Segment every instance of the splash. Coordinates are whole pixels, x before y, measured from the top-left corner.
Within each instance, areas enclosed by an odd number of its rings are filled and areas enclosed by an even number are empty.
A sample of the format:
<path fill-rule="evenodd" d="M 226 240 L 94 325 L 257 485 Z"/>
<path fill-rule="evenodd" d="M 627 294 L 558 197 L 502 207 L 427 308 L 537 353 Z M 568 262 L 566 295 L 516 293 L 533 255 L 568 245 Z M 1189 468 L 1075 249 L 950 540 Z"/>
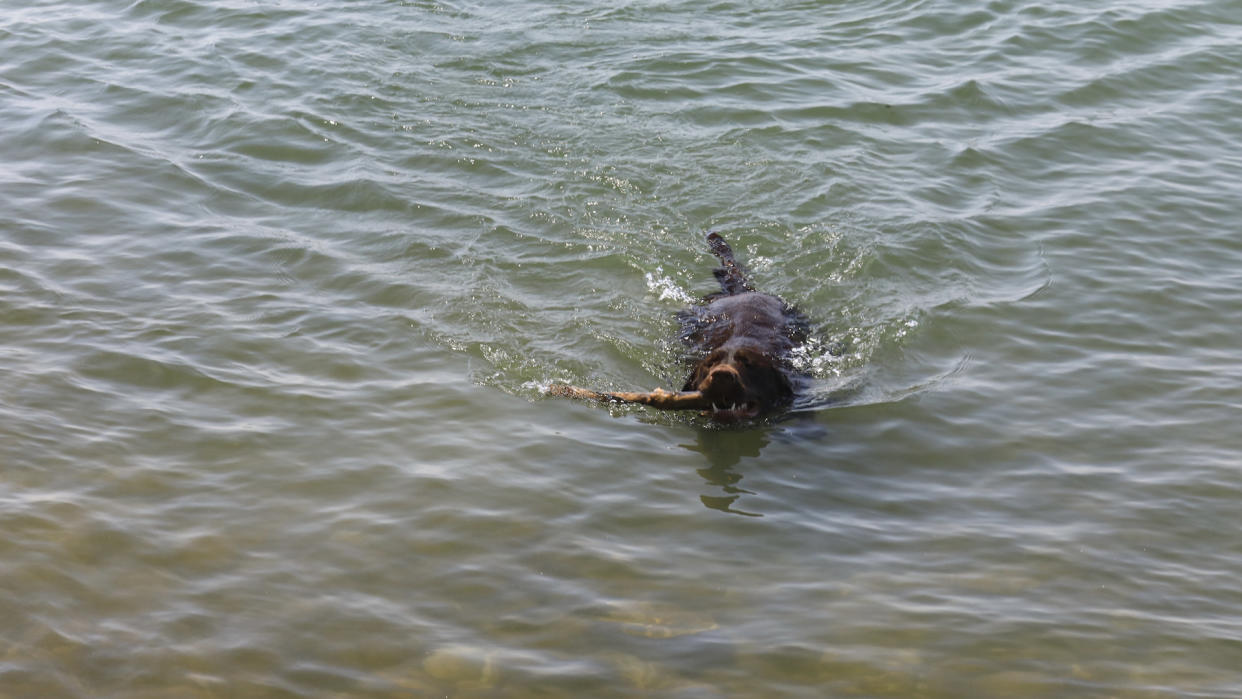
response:
<path fill-rule="evenodd" d="M 662 267 L 657 267 L 654 273 L 650 272 L 645 273 L 645 278 L 648 289 L 657 296 L 660 301 L 672 300 L 685 305 L 694 304 L 695 300 L 670 277 L 665 276 Z"/>
<path fill-rule="evenodd" d="M 790 353 L 790 359 L 795 369 L 801 372 L 820 378 L 840 376 L 844 368 L 862 359 L 857 352 L 852 354 L 847 352 L 845 343 L 835 340 L 827 340 L 812 336 L 804 343 L 792 349 Z M 857 347 L 860 339 L 855 336 L 851 345 Z"/>

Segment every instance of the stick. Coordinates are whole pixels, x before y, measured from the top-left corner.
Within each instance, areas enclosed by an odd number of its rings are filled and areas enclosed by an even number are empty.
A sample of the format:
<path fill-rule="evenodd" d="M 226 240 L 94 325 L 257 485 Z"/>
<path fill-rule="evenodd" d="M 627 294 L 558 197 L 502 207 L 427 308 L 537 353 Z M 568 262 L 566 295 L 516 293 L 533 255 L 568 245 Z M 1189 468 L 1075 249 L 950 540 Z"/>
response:
<path fill-rule="evenodd" d="M 699 391 L 691 391 L 673 392 L 657 388 L 650 392 L 600 392 L 568 385 L 560 384 L 549 387 L 546 392 L 551 395 L 580 399 L 644 404 L 659 409 L 670 410 L 693 409 L 712 409 L 711 402 Z"/>

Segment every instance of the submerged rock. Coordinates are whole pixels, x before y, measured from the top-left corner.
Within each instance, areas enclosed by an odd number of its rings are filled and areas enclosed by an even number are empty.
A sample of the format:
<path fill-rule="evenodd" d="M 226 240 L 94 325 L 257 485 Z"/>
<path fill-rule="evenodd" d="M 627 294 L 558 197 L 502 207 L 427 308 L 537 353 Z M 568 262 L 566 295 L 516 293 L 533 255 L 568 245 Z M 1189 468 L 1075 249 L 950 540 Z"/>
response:
<path fill-rule="evenodd" d="M 493 653 L 485 649 L 461 644 L 442 647 L 434 651 L 424 659 L 423 666 L 426 673 L 437 680 L 450 683 L 462 689 L 490 689 L 496 686 L 500 673 Z"/>
<path fill-rule="evenodd" d="M 686 610 L 671 605 L 648 602 L 628 601 L 614 601 L 608 603 L 608 610 L 600 617 L 602 621 L 619 624 L 623 633 L 648 638 L 670 638 L 700 633 L 716 629 L 718 625 L 710 615 Z"/>

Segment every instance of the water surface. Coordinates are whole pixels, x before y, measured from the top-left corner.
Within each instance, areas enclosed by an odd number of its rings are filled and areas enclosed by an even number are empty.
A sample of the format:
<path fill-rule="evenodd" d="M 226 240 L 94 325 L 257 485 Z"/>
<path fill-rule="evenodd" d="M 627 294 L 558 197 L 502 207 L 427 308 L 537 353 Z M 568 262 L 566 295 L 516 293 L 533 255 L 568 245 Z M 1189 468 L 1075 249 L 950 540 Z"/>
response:
<path fill-rule="evenodd" d="M 908 1 L 728 3 L 213 2 L 178 0 L 52 2 L 0 12 L 0 696 L 20 697 L 477 696 L 1233 697 L 1242 692 L 1242 623 L 1239 442 L 1242 130 L 1242 12 L 1234 2 L 1057 3 Z M 575 403 L 542 395 L 553 380 L 613 390 L 680 385 L 673 313 L 712 289 L 706 231 L 725 234 L 761 288 L 797 304 L 814 322 L 815 340 L 801 359 L 816 383 L 789 419 L 723 430 L 691 415 Z"/>

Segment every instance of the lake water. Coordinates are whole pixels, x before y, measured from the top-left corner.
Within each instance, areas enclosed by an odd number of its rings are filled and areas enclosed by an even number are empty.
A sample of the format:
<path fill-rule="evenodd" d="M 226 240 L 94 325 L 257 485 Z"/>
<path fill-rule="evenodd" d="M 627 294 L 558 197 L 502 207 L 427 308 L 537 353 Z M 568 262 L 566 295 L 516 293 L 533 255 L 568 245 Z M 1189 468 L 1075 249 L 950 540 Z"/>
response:
<path fill-rule="evenodd" d="M 519 2 L 159 0 L 2 2 L 0 40 L 0 697 L 1242 697 L 1242 332 L 1242 6 L 1235 0 L 1108 2 L 902 0 L 731 2 Z M 681 384 L 674 313 L 713 288 L 706 232 L 724 234 L 761 289 L 783 296 L 813 319 L 815 340 L 800 360 L 815 384 L 786 418 L 725 430 L 696 416 L 546 397 L 550 382 L 635 391 Z"/>

